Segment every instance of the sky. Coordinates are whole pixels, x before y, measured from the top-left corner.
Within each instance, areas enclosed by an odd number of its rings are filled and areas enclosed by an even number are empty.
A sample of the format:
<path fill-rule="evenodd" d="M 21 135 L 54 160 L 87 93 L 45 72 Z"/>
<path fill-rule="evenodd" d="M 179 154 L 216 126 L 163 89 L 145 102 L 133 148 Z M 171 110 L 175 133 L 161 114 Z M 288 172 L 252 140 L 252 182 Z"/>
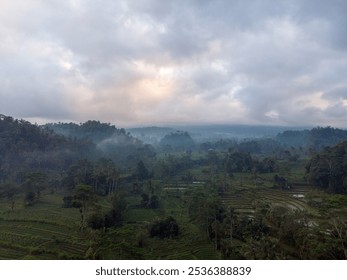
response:
<path fill-rule="evenodd" d="M 65 121 L 82 122 L 89 120 L 98 120 L 125 127 L 151 125 L 184 124 L 251 124 L 301 126 L 305 125 L 347 127 L 347 1 L 343 0 L 209 0 L 69 0 L 0 0 L 0 113 L 38 123 Z"/>

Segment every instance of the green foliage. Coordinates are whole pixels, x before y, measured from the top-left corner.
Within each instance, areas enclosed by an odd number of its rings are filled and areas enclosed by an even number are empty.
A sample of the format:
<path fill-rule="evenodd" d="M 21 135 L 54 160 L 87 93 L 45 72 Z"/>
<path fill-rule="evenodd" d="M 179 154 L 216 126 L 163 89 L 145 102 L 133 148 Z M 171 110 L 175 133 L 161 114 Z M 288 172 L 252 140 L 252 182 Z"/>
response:
<path fill-rule="evenodd" d="M 190 152 L 176 155 L 170 154 L 166 155 L 164 159 L 158 159 L 155 164 L 154 172 L 157 178 L 167 178 L 175 176 L 181 172 L 185 171 L 193 166 L 194 162 L 193 162 L 189 153 Z"/>
<path fill-rule="evenodd" d="M 118 129 L 113 125 L 109 123 L 101 123 L 100 121 L 90 120 L 82 124 L 68 123 L 60 123 L 46 124 L 44 127 L 52 130 L 58 133 L 71 138 L 84 139 L 89 139 L 96 143 L 106 139 L 114 136 L 118 136 L 122 135 L 127 136 L 127 135 L 124 129 Z"/>
<path fill-rule="evenodd" d="M 103 123 L 94 120 L 90 120 L 80 124 L 68 123 L 48 124 L 44 126 L 65 137 L 79 141 L 85 141 L 93 143 L 96 149 L 93 153 L 88 154 L 84 156 L 93 159 L 103 157 L 111 158 L 115 162 L 124 166 L 131 166 L 135 163 L 132 161 L 137 161 L 139 157 L 153 157 L 153 150 L 150 145 L 143 145 L 141 141 L 127 133 L 123 128 L 119 129 L 108 123 Z"/>
<path fill-rule="evenodd" d="M 320 150 L 328 146 L 332 146 L 337 144 L 347 139 L 347 131 L 341 129 L 329 127 L 317 127 L 310 130 L 306 130 L 298 131 L 299 130 L 284 131 L 283 133 L 279 133 L 276 138 L 279 142 L 288 146 L 292 146 L 299 147 L 299 146 L 306 147 L 311 147 L 316 150 Z"/>
<path fill-rule="evenodd" d="M 14 211 L 16 204 L 17 199 L 20 197 L 22 191 L 20 187 L 12 183 L 6 183 L 2 185 L 0 185 L 0 198 L 6 199 L 10 204 L 11 211 Z"/>
<path fill-rule="evenodd" d="M 150 173 L 144 164 L 142 160 L 140 160 L 137 165 L 136 174 L 137 178 L 140 180 L 146 180 L 150 178 Z"/>
<path fill-rule="evenodd" d="M 95 197 L 94 191 L 92 186 L 83 184 L 79 184 L 74 191 L 75 195 L 74 198 L 79 201 L 81 202 L 83 207 L 86 208 L 88 203 L 94 201 Z"/>
<path fill-rule="evenodd" d="M 25 195 L 25 201 L 26 205 L 30 206 L 33 205 L 36 200 L 36 196 L 35 192 L 31 191 L 28 191 Z"/>
<path fill-rule="evenodd" d="M 253 166 L 253 162 L 252 158 L 249 153 L 233 152 L 235 153 L 230 153 L 227 157 L 225 165 L 226 166 L 226 170 L 229 175 L 234 173 L 235 172 L 246 172 L 252 170 Z"/>
<path fill-rule="evenodd" d="M 148 204 L 148 208 L 154 209 L 158 208 L 159 204 L 158 197 L 156 195 L 152 195 Z"/>
<path fill-rule="evenodd" d="M 313 184 L 329 192 L 340 193 L 347 193 L 347 141 L 332 148 L 327 148 L 319 154 L 313 157 L 308 163 L 306 167 L 306 171 L 308 180 Z"/>
<path fill-rule="evenodd" d="M 96 230 L 97 229 L 101 229 L 105 227 L 105 220 L 104 216 L 100 213 L 92 213 L 87 219 L 87 225 L 91 228 Z"/>
<path fill-rule="evenodd" d="M 39 127 L 23 120 L 16 120 L 10 117 L 0 115 L 0 182 L 4 181 L 10 178 L 15 178 L 15 183 L 22 183 L 23 180 L 19 174 L 20 170 L 60 170 L 67 167 L 70 163 L 78 158 L 80 154 L 93 153 L 93 144 L 83 141 L 75 141 L 56 134 L 53 131 Z"/>
<path fill-rule="evenodd" d="M 95 229 L 99 229 L 120 226 L 123 219 L 123 214 L 127 207 L 127 203 L 125 199 L 125 193 L 114 193 L 111 199 L 111 209 L 104 215 L 100 209 L 96 209 L 92 214 L 88 216 L 87 220 L 87 224 L 90 228 Z"/>
<path fill-rule="evenodd" d="M 275 159 L 271 157 L 267 157 L 263 159 L 261 163 L 258 163 L 256 167 L 259 172 L 262 173 L 272 173 L 277 171 L 278 170 L 278 166 Z"/>
<path fill-rule="evenodd" d="M 91 205 L 95 203 L 96 199 L 95 193 L 94 192 L 92 186 L 81 184 L 79 184 L 74 191 L 74 198 L 76 202 L 74 206 L 79 208 L 80 216 L 81 217 L 80 224 L 81 229 L 84 229 L 85 225 L 85 221 L 87 213 Z"/>
<path fill-rule="evenodd" d="M 172 217 L 169 217 L 165 219 L 157 222 L 152 225 L 150 231 L 150 236 L 153 237 L 158 237 L 162 239 L 165 238 L 171 238 L 177 236 L 179 233 L 179 227 L 176 220 Z"/>
<path fill-rule="evenodd" d="M 279 176 L 276 174 L 274 177 L 274 187 L 275 187 L 287 190 L 291 188 L 292 186 L 291 184 L 285 177 Z"/>
<path fill-rule="evenodd" d="M 165 148 L 167 149 L 168 147 L 172 149 L 177 151 L 180 150 L 188 150 L 193 149 L 195 145 L 194 141 L 188 132 L 178 131 L 177 132 L 173 132 L 163 137 L 159 143 L 160 147 Z"/>

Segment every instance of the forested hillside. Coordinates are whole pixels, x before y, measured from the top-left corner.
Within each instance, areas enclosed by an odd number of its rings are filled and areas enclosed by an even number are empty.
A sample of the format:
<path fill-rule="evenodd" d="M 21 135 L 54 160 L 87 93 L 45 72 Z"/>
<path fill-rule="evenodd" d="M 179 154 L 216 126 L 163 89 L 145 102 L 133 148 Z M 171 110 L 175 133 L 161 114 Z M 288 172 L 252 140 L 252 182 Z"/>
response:
<path fill-rule="evenodd" d="M 93 158 L 104 157 L 110 158 L 114 161 L 124 166 L 134 165 L 140 156 L 141 153 L 147 153 L 149 154 L 154 153 L 149 145 L 143 145 L 141 141 L 127 133 L 123 127 L 119 129 L 108 123 L 102 123 L 99 121 L 89 121 L 80 124 L 70 123 L 57 123 L 44 125 L 43 128 L 47 128 L 52 130 L 59 135 L 63 135 L 70 139 L 77 139 L 92 142 L 96 147 L 96 154 Z M 134 161 L 130 161 L 131 157 Z"/>
<path fill-rule="evenodd" d="M 63 135 L 70 138 L 85 139 L 91 140 L 96 144 L 104 140 L 111 139 L 109 138 L 117 139 L 118 144 L 136 143 L 140 143 L 137 139 L 130 136 L 130 134 L 126 133 L 125 129 L 118 129 L 113 125 L 109 123 L 102 123 L 99 121 L 93 121 L 89 120 L 89 121 L 80 124 L 70 123 L 53 123 L 47 124 L 42 127 L 48 128 L 54 131 L 55 133 Z"/>
<path fill-rule="evenodd" d="M 80 158 L 94 156 L 96 151 L 95 146 L 91 141 L 86 139 L 82 140 L 71 139 L 57 134 L 47 128 L 44 129 L 38 126 L 23 120 L 16 120 L 11 117 L 0 115 L 0 180 L 3 182 L 10 179 L 16 181 L 27 171 L 34 170 L 62 170 L 67 168 L 75 161 Z"/>

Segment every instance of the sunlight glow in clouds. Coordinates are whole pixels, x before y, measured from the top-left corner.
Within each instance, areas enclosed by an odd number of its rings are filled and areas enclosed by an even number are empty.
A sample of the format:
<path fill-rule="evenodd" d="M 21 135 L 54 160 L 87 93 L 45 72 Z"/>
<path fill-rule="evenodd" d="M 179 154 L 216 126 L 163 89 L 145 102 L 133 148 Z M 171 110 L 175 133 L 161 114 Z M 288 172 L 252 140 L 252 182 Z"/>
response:
<path fill-rule="evenodd" d="M 329 125 L 347 127 L 347 36 L 347 20 L 344 13 L 347 9 L 347 2 L 336 0 L 329 1 L 299 0 L 288 1 L 252 0 L 189 1 L 179 0 L 166 1 L 156 0 L 101 1 L 89 0 L 52 1 L 34 0 L 2 0 L 0 4 L 0 113 L 41 122 L 46 121 L 85 121 L 89 119 L 96 119 L 124 126 L 181 123 L 225 123 L 300 125 Z"/>

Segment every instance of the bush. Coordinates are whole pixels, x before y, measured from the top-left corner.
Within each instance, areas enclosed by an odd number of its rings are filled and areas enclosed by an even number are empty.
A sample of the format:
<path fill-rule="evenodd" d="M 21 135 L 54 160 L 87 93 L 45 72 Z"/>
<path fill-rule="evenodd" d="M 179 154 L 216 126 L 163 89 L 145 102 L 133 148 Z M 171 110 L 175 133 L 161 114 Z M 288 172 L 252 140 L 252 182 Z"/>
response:
<path fill-rule="evenodd" d="M 150 230 L 150 236 L 153 237 L 158 237 L 162 239 L 165 238 L 171 238 L 178 235 L 179 233 L 179 229 L 178 225 L 176 221 L 173 217 L 169 217 L 164 220 L 160 221 L 159 221 L 152 225 L 152 226 Z"/>
<path fill-rule="evenodd" d="M 88 226 L 93 229 L 100 229 L 104 227 L 105 226 L 105 222 L 104 218 L 101 214 L 97 213 L 94 213 L 88 217 L 87 222 Z"/>

